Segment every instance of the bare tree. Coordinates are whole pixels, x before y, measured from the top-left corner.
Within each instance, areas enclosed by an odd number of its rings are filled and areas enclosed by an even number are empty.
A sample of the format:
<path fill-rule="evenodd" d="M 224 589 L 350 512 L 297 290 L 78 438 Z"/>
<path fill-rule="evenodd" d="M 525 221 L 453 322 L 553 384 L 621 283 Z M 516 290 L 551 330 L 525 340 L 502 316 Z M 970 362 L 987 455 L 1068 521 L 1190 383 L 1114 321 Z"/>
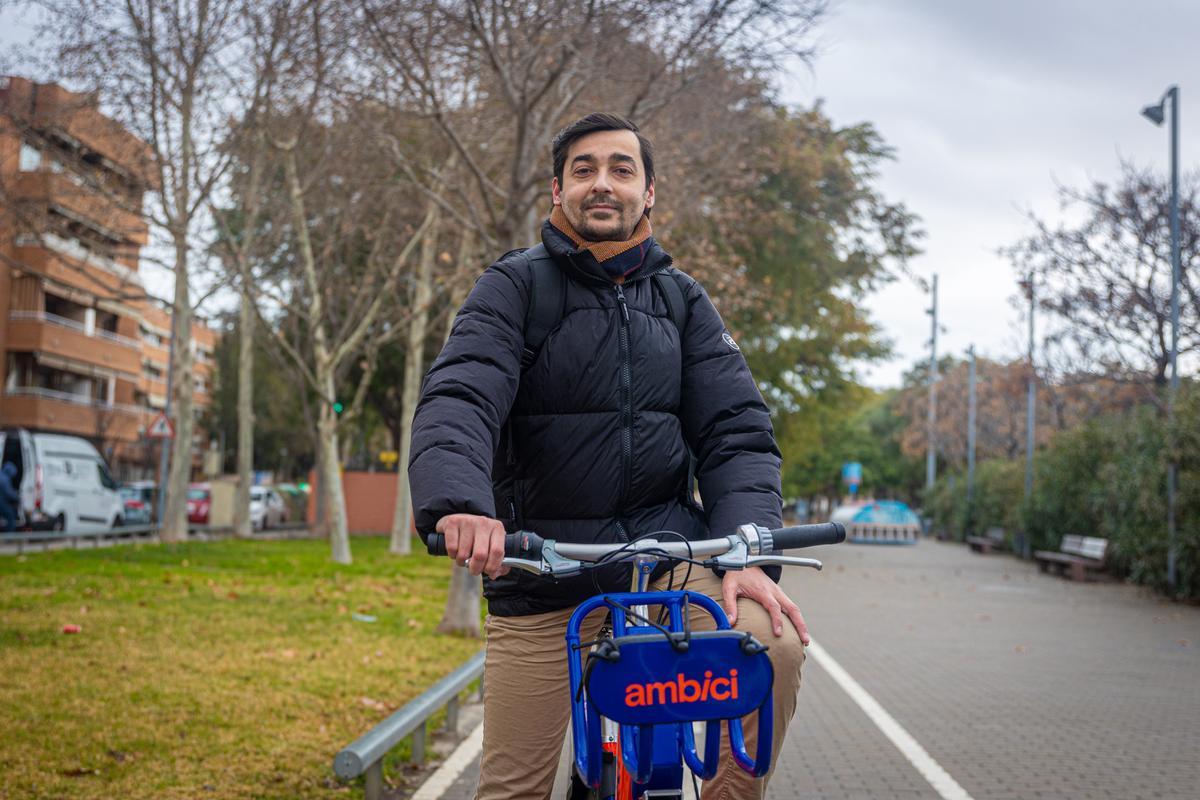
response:
<path fill-rule="evenodd" d="M 1034 233 L 1004 251 L 1021 275 L 1033 273 L 1039 309 L 1049 312 L 1052 328 L 1047 340 L 1052 365 L 1061 374 L 1103 375 L 1115 380 L 1166 386 L 1170 359 L 1171 254 L 1168 223 L 1170 190 L 1167 180 L 1125 162 L 1117 185 L 1098 182 L 1084 189 L 1058 188 L 1060 204 L 1076 221 L 1050 224 L 1030 214 Z M 1200 178 L 1194 175 L 1185 178 L 1180 205 L 1181 250 L 1182 254 L 1179 351 L 1182 361 L 1200 351 L 1200 289 L 1194 277 L 1200 252 L 1200 215 L 1196 214 Z"/>
<path fill-rule="evenodd" d="M 746 70 L 772 69 L 788 55 L 809 56 L 808 34 L 825 10 L 825 0 L 732 0 L 720 3 L 698 3 L 691 0 L 619 0 L 600 4 L 592 0 L 510 0 L 487 4 L 475 1 L 431 0 L 413 5 L 361 0 L 368 28 L 363 45 L 377 51 L 382 90 L 401 96 L 435 123 L 464 164 L 470 181 L 446 187 L 422 173 L 399 140 L 392 153 L 414 181 L 460 223 L 473 227 L 489 247 L 505 251 L 532 240 L 550 175 L 545 150 L 554 132 L 583 105 L 603 102 L 643 124 L 715 67 L 734 63 Z M 597 75 L 611 76 L 609 81 L 595 81 Z"/>
<path fill-rule="evenodd" d="M 192 278 L 202 250 L 201 225 L 209 201 L 224 176 L 230 160 L 218 147 L 219 133 L 228 115 L 241 113 L 240 102 L 245 95 L 235 66 L 243 43 L 237 23 L 242 0 L 198 0 L 186 4 L 160 0 L 41 0 L 38 4 L 47 12 L 43 35 L 54 42 L 55 63 L 67 78 L 97 89 L 117 120 L 148 143 L 146 170 L 153 175 L 158 190 L 145 210 L 149 219 L 165 236 L 173 278 L 171 396 L 175 429 L 162 534 L 165 541 L 179 541 L 187 537 L 186 490 L 192 467 L 193 416 L 191 327 L 193 316 Z"/>

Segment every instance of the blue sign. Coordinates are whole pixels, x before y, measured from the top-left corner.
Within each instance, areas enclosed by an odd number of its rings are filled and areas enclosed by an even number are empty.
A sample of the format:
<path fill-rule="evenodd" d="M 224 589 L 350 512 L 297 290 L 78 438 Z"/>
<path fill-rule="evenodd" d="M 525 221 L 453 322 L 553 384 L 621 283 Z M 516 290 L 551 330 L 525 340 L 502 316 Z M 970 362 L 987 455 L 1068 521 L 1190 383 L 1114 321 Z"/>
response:
<path fill-rule="evenodd" d="M 858 462 L 848 462 L 842 465 L 842 480 L 853 488 L 862 482 L 863 471 L 862 464 Z"/>
<path fill-rule="evenodd" d="M 623 724 L 637 725 L 741 718 L 760 708 L 769 697 L 773 681 L 771 664 L 765 652 L 747 654 L 741 650 L 743 634 L 735 631 L 693 632 L 686 652 L 677 654 L 662 635 L 636 635 L 614 638 L 620 654 L 615 662 L 595 659 L 591 666 L 587 686 L 588 696 L 601 715 Z"/>

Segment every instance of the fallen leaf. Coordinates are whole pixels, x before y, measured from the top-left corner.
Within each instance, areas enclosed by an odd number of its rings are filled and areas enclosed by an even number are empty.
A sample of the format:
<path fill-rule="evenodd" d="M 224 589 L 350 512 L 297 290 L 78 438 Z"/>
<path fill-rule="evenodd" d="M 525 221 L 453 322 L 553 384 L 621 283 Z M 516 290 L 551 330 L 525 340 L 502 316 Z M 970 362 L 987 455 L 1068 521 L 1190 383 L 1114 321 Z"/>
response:
<path fill-rule="evenodd" d="M 385 710 L 386 708 L 385 704 L 372 698 L 364 696 L 360 698 L 360 702 L 365 706 L 377 710 Z"/>
<path fill-rule="evenodd" d="M 1028 652 L 1029 648 L 1025 645 L 1017 645 L 1015 648 L 1015 652 L 1019 654 L 1023 654 Z"/>
<path fill-rule="evenodd" d="M 296 654 L 296 650 L 288 648 L 290 649 L 281 650 L 279 654 L 282 658 L 289 659 L 295 658 Z"/>
<path fill-rule="evenodd" d="M 988 614 L 977 614 L 976 617 L 977 620 L 983 622 L 991 621 L 991 616 Z"/>

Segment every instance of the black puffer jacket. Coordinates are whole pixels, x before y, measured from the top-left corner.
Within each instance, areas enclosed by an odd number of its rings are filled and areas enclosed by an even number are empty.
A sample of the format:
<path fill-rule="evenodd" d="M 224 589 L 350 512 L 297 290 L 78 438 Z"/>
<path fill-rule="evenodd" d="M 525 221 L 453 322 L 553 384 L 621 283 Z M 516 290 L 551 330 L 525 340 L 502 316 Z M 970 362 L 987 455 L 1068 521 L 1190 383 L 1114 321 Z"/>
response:
<path fill-rule="evenodd" d="M 618 288 L 593 258 L 546 222 L 542 241 L 568 278 L 562 321 L 545 340 L 536 360 L 523 374 L 520 367 L 532 280 L 527 260 L 511 253 L 484 272 L 456 318 L 450 338 L 427 375 L 413 425 L 410 478 L 418 531 L 431 532 L 441 517 L 457 512 L 500 518 L 509 530 L 527 529 L 560 541 L 609 543 L 660 530 L 673 530 L 695 539 L 727 534 L 746 521 L 776 527 L 781 519 L 780 458 L 767 411 L 744 360 L 700 284 L 679 272 L 671 277 L 684 283 L 689 312 L 683 342 L 650 275 L 672 269 L 670 257 L 654 242 L 642 266 Z M 569 607 L 597 591 L 628 591 L 628 567 L 608 567 L 596 574 L 556 581 L 515 570 L 498 581 L 484 580 L 491 613 L 503 616 L 533 614 Z M 694 451 L 703 512 L 687 498 L 688 453 L 685 440 Z"/>

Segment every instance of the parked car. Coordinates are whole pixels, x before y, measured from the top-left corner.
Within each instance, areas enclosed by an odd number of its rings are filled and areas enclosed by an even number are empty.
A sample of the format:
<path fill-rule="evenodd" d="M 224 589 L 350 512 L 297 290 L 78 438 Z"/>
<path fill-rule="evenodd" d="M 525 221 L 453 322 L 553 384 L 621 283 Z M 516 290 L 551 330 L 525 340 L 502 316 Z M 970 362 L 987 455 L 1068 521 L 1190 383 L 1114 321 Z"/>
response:
<path fill-rule="evenodd" d="M 259 486 L 255 486 L 250 488 L 250 516 L 252 527 L 256 530 L 265 530 L 270 527 L 277 526 L 287 521 L 288 517 L 288 509 L 281 495 L 275 489 Z"/>
<path fill-rule="evenodd" d="M 20 496 L 20 525 L 25 528 L 59 530 L 84 533 L 102 531 L 125 524 L 124 502 L 104 460 L 92 444 L 81 437 L 28 431 L 20 428 L 0 429 L 0 461 L 15 464 L 17 471 L 14 482 Z"/>
<path fill-rule="evenodd" d="M 152 480 L 140 480 L 122 484 L 121 491 L 123 497 L 136 499 L 142 502 L 147 511 L 148 516 L 147 523 L 153 522 L 157 512 L 158 495 L 156 482 Z"/>
<path fill-rule="evenodd" d="M 145 499 L 137 488 L 130 486 L 123 486 L 118 490 L 124 502 L 124 521 L 126 525 L 150 525 L 152 517 L 152 509 L 150 503 Z"/>
<path fill-rule="evenodd" d="M 187 519 L 190 524 L 204 525 L 208 524 L 211 505 L 211 489 L 209 483 L 190 484 L 187 495 Z"/>

